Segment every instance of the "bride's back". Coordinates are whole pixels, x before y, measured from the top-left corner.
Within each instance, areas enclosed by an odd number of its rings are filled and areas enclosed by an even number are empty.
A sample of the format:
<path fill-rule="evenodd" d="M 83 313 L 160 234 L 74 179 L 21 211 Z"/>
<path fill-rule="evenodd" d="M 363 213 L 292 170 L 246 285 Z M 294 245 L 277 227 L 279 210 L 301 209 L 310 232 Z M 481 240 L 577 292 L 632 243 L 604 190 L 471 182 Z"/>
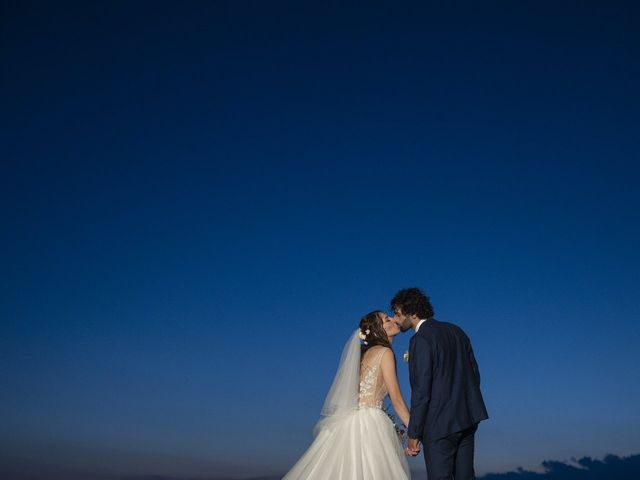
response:
<path fill-rule="evenodd" d="M 359 399 L 359 408 L 382 408 L 383 401 L 388 392 L 384 383 L 380 366 L 381 360 L 384 353 L 389 348 L 381 346 L 374 346 L 365 352 L 361 360 L 360 376 Z"/>

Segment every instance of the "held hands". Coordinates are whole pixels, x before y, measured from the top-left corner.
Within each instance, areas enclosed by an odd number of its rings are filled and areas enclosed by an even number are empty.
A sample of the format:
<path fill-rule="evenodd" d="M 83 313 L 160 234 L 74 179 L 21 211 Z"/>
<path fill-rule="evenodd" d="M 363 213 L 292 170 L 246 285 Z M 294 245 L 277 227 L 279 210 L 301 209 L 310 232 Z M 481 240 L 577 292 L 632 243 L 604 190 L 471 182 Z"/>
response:
<path fill-rule="evenodd" d="M 417 439 L 411 438 L 410 437 L 408 441 L 408 445 L 405 449 L 405 454 L 408 456 L 417 456 L 420 452 L 421 447 L 420 445 L 420 441 Z"/>

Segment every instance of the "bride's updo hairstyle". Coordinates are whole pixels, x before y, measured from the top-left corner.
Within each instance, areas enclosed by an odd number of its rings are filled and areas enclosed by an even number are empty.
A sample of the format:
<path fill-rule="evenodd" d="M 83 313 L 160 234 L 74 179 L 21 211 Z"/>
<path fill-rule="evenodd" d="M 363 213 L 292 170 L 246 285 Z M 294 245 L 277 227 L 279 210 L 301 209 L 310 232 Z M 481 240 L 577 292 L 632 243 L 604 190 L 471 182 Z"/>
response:
<path fill-rule="evenodd" d="M 383 323 L 380 314 L 385 313 L 379 310 L 377 310 L 367 314 L 361 319 L 359 324 L 361 337 L 365 336 L 363 343 L 361 346 L 361 356 L 363 356 L 368 349 L 374 346 L 379 345 L 390 348 L 391 346 L 386 333 L 383 327 Z"/>

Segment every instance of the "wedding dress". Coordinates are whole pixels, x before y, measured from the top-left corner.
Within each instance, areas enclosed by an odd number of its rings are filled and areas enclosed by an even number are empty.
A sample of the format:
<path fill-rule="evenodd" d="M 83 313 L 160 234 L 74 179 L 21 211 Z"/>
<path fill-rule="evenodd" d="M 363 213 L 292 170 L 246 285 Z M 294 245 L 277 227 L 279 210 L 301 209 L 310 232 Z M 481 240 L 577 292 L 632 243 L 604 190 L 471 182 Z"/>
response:
<path fill-rule="evenodd" d="M 393 423 L 382 408 L 384 399 L 388 393 L 383 381 L 380 363 L 386 348 L 379 346 L 370 347 L 360 362 L 360 344 L 357 330 L 345 347 L 339 369 L 322 411 L 323 417 L 314 428 L 315 438 L 313 442 L 282 480 L 410 480 L 409 467 Z"/>

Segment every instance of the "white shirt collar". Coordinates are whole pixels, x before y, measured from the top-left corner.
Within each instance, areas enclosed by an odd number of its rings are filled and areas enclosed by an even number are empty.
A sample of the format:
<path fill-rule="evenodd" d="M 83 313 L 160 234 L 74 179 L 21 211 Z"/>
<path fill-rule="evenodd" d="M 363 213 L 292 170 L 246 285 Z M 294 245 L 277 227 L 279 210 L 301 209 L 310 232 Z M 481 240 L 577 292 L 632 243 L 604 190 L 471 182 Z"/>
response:
<path fill-rule="evenodd" d="M 417 333 L 420 327 L 427 319 L 420 319 L 415 328 L 415 333 Z"/>

